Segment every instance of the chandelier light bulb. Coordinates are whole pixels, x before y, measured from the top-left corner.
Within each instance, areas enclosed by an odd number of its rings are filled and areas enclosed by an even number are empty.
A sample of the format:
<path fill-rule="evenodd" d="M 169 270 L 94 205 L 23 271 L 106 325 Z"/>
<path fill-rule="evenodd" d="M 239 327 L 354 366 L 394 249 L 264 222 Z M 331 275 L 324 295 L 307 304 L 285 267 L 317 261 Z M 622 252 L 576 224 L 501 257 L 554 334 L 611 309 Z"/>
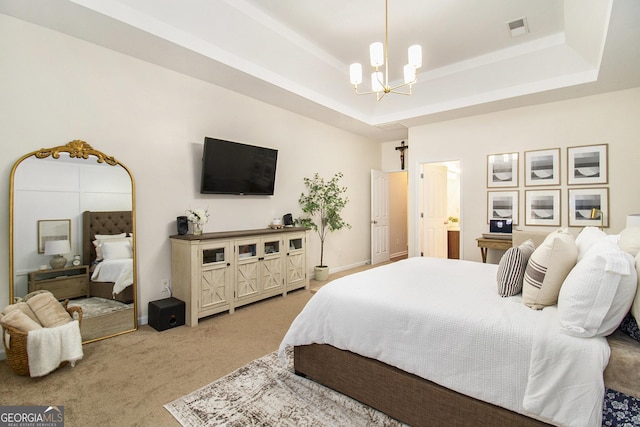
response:
<path fill-rule="evenodd" d="M 405 84 L 409 84 L 413 83 L 416 79 L 416 68 L 411 64 L 406 64 L 404 67 L 404 82 Z"/>
<path fill-rule="evenodd" d="M 416 44 L 409 47 L 408 50 L 408 63 L 412 65 L 416 70 L 422 66 L 422 51 L 421 46 Z"/>
<path fill-rule="evenodd" d="M 384 48 L 382 42 L 375 42 L 370 45 L 370 62 L 372 67 L 378 67 L 384 65 Z"/>
<path fill-rule="evenodd" d="M 371 75 L 371 88 L 373 92 L 382 92 L 384 89 L 382 82 L 383 82 L 383 73 L 378 71 L 379 72 L 373 72 Z"/>
<path fill-rule="evenodd" d="M 350 65 L 350 80 L 351 84 L 356 85 L 362 83 L 362 65 L 359 63 L 354 63 Z"/>

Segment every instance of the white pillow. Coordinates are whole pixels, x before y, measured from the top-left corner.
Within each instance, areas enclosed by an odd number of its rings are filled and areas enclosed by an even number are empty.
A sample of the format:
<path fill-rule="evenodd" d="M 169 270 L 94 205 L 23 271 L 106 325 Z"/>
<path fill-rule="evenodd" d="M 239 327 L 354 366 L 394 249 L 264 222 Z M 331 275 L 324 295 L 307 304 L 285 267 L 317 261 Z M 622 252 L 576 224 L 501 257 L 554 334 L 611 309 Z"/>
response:
<path fill-rule="evenodd" d="M 574 237 L 565 229 L 560 229 L 548 235 L 540 246 L 535 249 L 528 262 L 525 272 L 523 284 L 523 302 L 528 306 L 534 309 L 539 309 L 556 304 L 560 288 L 566 277 L 576 263 L 577 257 L 577 249 Z"/>
<path fill-rule="evenodd" d="M 104 235 L 96 234 L 94 238 L 96 240 L 102 240 L 115 239 L 122 238 L 126 237 L 127 233 L 125 232 L 123 233 L 108 235 Z"/>
<path fill-rule="evenodd" d="M 132 237 L 110 237 L 108 235 L 106 239 L 97 239 L 92 242 L 95 248 L 96 256 L 96 261 L 100 261 L 104 259 L 103 258 L 102 247 L 105 242 L 128 242 L 130 246 L 131 244 Z"/>
<path fill-rule="evenodd" d="M 629 253 L 635 257 L 640 251 L 640 227 L 628 227 L 621 231 L 620 236 L 618 243 L 621 249 Z"/>
<path fill-rule="evenodd" d="M 127 259 L 132 258 L 132 251 L 131 244 L 127 241 L 106 241 L 101 245 L 103 260 L 123 259 Z"/>
<path fill-rule="evenodd" d="M 577 259 L 578 263 L 582 259 L 589 249 L 592 246 L 599 241 L 607 237 L 606 233 L 600 229 L 596 227 L 584 227 L 580 232 L 576 238 L 575 241 L 578 250 Z"/>
<path fill-rule="evenodd" d="M 615 244 L 606 240 L 594 244 L 584 257 L 573 269 L 568 275 L 561 288 L 558 299 L 558 310 L 561 332 L 568 335 L 580 337 L 607 336 L 616 330 L 631 307 L 636 293 L 637 283 L 637 274 L 635 270 L 633 257 L 623 251 Z"/>

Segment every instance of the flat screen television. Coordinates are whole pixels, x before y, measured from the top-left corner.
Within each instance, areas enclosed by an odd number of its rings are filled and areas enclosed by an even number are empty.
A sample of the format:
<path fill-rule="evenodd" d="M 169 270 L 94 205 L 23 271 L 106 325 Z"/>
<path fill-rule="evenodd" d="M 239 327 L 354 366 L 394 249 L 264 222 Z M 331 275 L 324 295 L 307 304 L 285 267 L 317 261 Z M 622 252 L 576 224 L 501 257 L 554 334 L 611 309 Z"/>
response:
<path fill-rule="evenodd" d="M 212 138 L 205 136 L 202 163 L 201 186 L 200 193 L 205 194 L 270 195 L 274 194 L 277 158 L 278 150 Z"/>

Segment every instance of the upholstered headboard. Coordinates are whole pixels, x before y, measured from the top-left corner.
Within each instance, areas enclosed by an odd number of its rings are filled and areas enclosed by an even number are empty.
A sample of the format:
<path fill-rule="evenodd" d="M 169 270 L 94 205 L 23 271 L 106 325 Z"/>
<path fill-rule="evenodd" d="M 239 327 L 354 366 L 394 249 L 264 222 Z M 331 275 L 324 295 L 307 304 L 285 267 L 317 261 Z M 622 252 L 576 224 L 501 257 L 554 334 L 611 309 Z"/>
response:
<path fill-rule="evenodd" d="M 117 234 L 125 232 L 132 233 L 132 211 L 84 211 L 83 216 L 83 261 L 85 265 L 90 265 L 95 261 L 96 255 L 95 249 L 92 243 L 96 234 Z"/>
<path fill-rule="evenodd" d="M 527 240 L 531 239 L 533 242 L 536 248 L 541 244 L 549 233 L 550 232 L 532 231 L 513 230 L 512 237 L 512 242 L 514 247 L 518 246 Z"/>

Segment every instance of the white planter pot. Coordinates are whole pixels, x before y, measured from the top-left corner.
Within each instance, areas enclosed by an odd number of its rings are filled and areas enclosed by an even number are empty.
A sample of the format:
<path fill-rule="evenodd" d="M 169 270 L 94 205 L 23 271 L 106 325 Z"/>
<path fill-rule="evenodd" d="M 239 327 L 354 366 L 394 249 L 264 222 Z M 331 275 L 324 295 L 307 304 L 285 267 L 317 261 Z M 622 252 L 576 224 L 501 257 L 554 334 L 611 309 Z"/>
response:
<path fill-rule="evenodd" d="M 330 269 L 326 266 L 315 266 L 314 269 L 314 279 L 318 281 L 324 281 L 328 280 L 329 270 Z"/>

